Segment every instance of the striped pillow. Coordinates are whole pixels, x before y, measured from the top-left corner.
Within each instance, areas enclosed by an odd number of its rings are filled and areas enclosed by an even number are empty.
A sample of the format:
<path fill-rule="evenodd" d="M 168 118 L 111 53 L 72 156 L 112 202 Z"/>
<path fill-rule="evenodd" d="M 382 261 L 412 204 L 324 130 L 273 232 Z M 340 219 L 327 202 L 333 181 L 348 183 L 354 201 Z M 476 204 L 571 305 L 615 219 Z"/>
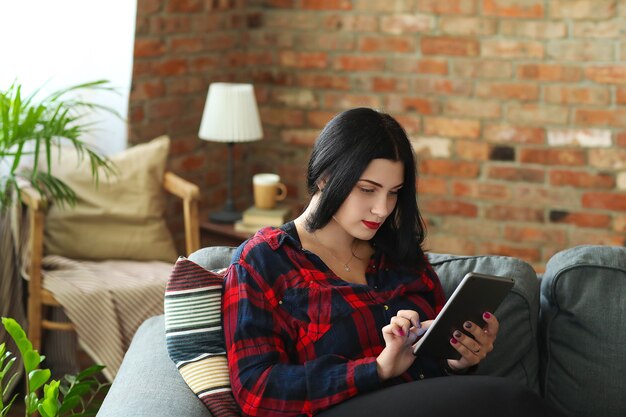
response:
<path fill-rule="evenodd" d="M 165 314 L 166 343 L 168 352 L 186 383 L 205 405 L 214 417 L 240 416 L 239 408 L 232 396 L 222 326 L 221 301 L 225 269 L 212 272 L 185 258 L 181 257 L 177 260 L 166 287 L 164 308 Z"/>

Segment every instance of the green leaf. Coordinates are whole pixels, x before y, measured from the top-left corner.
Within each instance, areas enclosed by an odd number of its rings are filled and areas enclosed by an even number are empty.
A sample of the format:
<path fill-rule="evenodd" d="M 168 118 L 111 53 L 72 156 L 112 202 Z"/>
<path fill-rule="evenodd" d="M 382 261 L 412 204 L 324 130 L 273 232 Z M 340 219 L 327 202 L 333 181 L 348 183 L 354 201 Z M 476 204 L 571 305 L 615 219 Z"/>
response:
<path fill-rule="evenodd" d="M 34 413 L 37 409 L 40 401 L 39 400 L 35 392 L 31 392 L 25 397 L 26 413 L 28 415 L 30 415 Z"/>
<path fill-rule="evenodd" d="M 41 361 L 40 356 L 37 351 L 33 350 L 29 350 L 22 354 L 25 369 L 27 373 L 29 373 L 36 369 L 39 365 Z"/>
<path fill-rule="evenodd" d="M 59 409 L 59 415 L 62 415 L 72 410 L 81 404 L 81 397 L 79 396 L 69 396 L 71 397 L 65 396 L 67 397 L 64 397 L 60 408 Z"/>
<path fill-rule="evenodd" d="M 16 361 L 16 357 L 12 357 L 6 364 L 2 370 L 0 372 L 0 380 L 1 380 L 6 376 L 8 372 Z M 10 352 L 7 352 L 8 355 L 10 355 Z M 4 357 L 2 360 L 3 363 L 4 359 Z M 1 367 L 1 362 L 0 365 Z"/>
<path fill-rule="evenodd" d="M 104 369 L 105 369 L 105 366 L 101 365 L 94 365 L 80 372 L 76 377 L 76 379 L 80 380 L 84 380 L 84 379 L 100 372 Z"/>
<path fill-rule="evenodd" d="M 51 378 L 51 373 L 49 369 L 37 369 L 30 372 L 28 376 L 29 382 L 29 389 L 33 392 L 37 390 L 47 382 Z"/>

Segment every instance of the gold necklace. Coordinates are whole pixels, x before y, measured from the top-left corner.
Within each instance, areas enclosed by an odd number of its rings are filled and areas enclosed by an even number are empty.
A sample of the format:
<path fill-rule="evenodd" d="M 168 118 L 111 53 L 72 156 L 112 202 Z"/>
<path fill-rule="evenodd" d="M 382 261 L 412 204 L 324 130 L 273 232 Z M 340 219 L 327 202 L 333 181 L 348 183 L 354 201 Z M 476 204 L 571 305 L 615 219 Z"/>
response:
<path fill-rule="evenodd" d="M 346 272 L 350 272 L 351 270 L 349 266 L 351 262 L 355 257 L 358 258 L 354 252 L 354 246 L 356 242 L 355 238 L 351 246 L 351 255 L 350 259 L 346 262 L 345 263 L 336 256 L 326 245 L 321 242 L 317 236 L 315 231 L 313 231 L 312 234 L 314 238 L 322 247 L 324 249 L 335 259 L 342 264 L 344 269 Z"/>

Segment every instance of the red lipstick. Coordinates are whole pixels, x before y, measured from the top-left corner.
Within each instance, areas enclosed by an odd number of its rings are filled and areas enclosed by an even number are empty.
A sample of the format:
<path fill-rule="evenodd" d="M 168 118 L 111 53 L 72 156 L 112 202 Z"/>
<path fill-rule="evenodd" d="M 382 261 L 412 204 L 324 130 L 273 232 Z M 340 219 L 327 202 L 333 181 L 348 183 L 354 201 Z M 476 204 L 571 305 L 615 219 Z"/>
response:
<path fill-rule="evenodd" d="M 375 222 L 371 222 L 363 220 L 362 223 L 368 228 L 374 230 L 378 229 L 380 227 L 381 223 Z"/>

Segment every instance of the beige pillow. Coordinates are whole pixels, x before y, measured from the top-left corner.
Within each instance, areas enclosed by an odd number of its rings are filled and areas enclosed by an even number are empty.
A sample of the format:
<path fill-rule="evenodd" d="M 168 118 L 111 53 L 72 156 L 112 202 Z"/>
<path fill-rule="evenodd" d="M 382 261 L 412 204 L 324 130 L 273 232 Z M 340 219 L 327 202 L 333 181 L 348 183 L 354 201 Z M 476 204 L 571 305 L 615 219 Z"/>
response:
<path fill-rule="evenodd" d="M 68 184 L 76 192 L 78 200 L 75 207 L 51 205 L 46 218 L 44 249 L 45 253 L 61 255 L 69 258 L 94 260 L 117 259 L 175 261 L 177 256 L 171 235 L 163 218 L 164 209 L 163 178 L 170 142 L 168 136 L 162 136 L 147 143 L 135 146 L 111 157 L 118 172 L 117 176 L 100 175 L 100 180 L 97 186 L 92 181 L 89 162 L 87 158 L 79 163 L 77 154 L 70 148 L 63 148 L 60 158 L 52 158 L 52 173 Z"/>

